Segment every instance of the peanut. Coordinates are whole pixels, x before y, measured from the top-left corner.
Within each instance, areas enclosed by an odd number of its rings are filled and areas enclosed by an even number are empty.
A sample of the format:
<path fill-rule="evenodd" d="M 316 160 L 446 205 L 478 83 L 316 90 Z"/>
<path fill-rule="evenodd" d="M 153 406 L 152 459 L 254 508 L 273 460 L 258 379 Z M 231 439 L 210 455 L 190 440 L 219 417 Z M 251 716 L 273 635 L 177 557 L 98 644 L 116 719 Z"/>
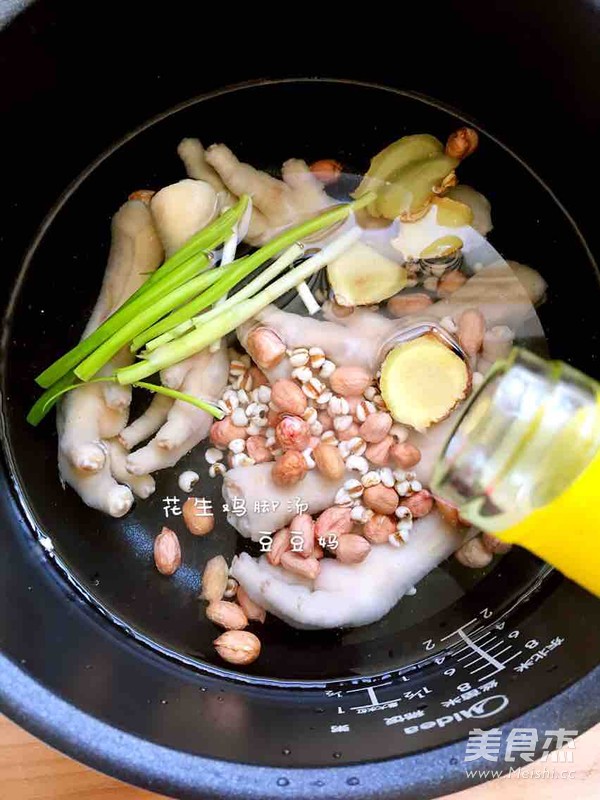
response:
<path fill-rule="evenodd" d="M 448 156 L 462 160 L 472 153 L 477 149 L 479 140 L 477 131 L 472 128 L 467 127 L 463 127 L 450 134 L 446 146 L 445 151 Z"/>
<path fill-rule="evenodd" d="M 350 533 L 338 539 L 338 546 L 333 552 L 338 561 L 347 564 L 354 564 L 362 562 L 371 550 L 371 546 L 367 540 L 361 536 L 353 533 Z"/>
<path fill-rule="evenodd" d="M 422 490 L 402 499 L 402 505 L 408 508 L 415 519 L 423 517 L 429 514 L 433 507 L 433 498 L 431 494 L 428 490 Z"/>
<path fill-rule="evenodd" d="M 388 515 L 393 514 L 399 503 L 399 497 L 395 490 L 381 484 L 369 487 L 364 492 L 362 498 L 363 505 L 372 510 L 377 514 Z"/>
<path fill-rule="evenodd" d="M 154 559 L 157 570 L 163 575 L 170 576 L 174 574 L 181 564 L 181 550 L 178 538 L 174 531 L 164 526 L 155 539 L 154 544 Z"/>
<path fill-rule="evenodd" d="M 394 534 L 396 530 L 396 523 L 392 517 L 381 514 L 375 514 L 364 526 L 363 533 L 367 540 L 374 544 L 380 544 L 387 543 L 390 535 Z"/>
<path fill-rule="evenodd" d="M 318 575 L 320 571 L 320 562 L 312 556 L 305 558 L 300 554 L 289 551 L 285 551 L 281 556 L 280 562 L 282 567 L 287 570 L 302 577 L 313 581 Z"/>
<path fill-rule="evenodd" d="M 451 504 L 436 497 L 435 499 L 436 508 L 444 520 L 453 527 L 459 527 L 461 523 L 459 512 L 457 508 Z"/>
<path fill-rule="evenodd" d="M 266 618 L 266 610 L 253 601 L 243 587 L 239 586 L 237 590 L 236 599 L 244 613 L 249 621 L 255 621 L 264 623 Z"/>
<path fill-rule="evenodd" d="M 493 558 L 492 554 L 484 547 L 480 536 L 476 536 L 461 546 L 455 553 L 455 558 L 462 564 L 467 567 L 476 569 L 485 567 L 490 564 Z"/>
<path fill-rule="evenodd" d="M 226 631 L 213 642 L 219 656 L 229 663 L 240 665 L 248 665 L 257 659 L 260 653 L 261 647 L 260 640 L 253 634 L 247 631 Z"/>
<path fill-rule="evenodd" d="M 317 467 L 324 477 L 330 480 L 340 480 L 344 474 L 345 468 L 343 459 L 337 447 L 328 444 L 320 443 L 313 449 L 313 456 Z"/>
<path fill-rule="evenodd" d="M 210 431 L 210 440 L 215 447 L 226 448 L 232 440 L 239 438 L 245 439 L 248 435 L 246 429 L 242 427 L 234 425 L 230 417 L 227 416 L 223 419 L 212 424 Z"/>
<path fill-rule="evenodd" d="M 306 474 L 308 468 L 302 453 L 296 450 L 288 450 L 278 457 L 273 466 L 271 474 L 274 483 L 278 486 L 282 487 L 294 485 L 300 481 Z"/>
<path fill-rule="evenodd" d="M 276 406 L 279 411 L 295 415 L 301 417 L 307 407 L 307 399 L 300 386 L 290 379 L 278 379 L 272 386 L 271 402 Z"/>
<path fill-rule="evenodd" d="M 259 435 L 251 436 L 246 440 L 246 451 L 249 456 L 254 459 L 255 463 L 264 463 L 273 460 L 273 456 L 266 444 L 266 438 Z"/>
<path fill-rule="evenodd" d="M 310 442 L 310 428 L 307 422 L 298 416 L 290 415 L 285 415 L 276 426 L 275 435 L 278 443 L 281 448 L 285 450 L 297 450 L 301 451 L 307 448 Z"/>
<path fill-rule="evenodd" d="M 359 435 L 359 426 L 353 422 L 345 429 L 336 431 L 337 436 L 340 441 L 346 441 L 354 438 Z"/>
<path fill-rule="evenodd" d="M 385 412 L 380 411 L 369 415 L 359 428 L 359 435 L 366 441 L 370 443 L 378 443 L 384 440 L 388 434 L 393 422 L 391 415 Z"/>
<path fill-rule="evenodd" d="M 290 537 L 298 536 L 302 537 L 303 542 L 300 554 L 305 557 L 311 556 L 313 552 L 315 540 L 314 531 L 314 523 L 311 516 L 306 513 L 302 513 L 295 516 L 289 524 Z"/>
<path fill-rule="evenodd" d="M 140 201 L 146 205 L 149 205 L 152 198 L 156 192 L 152 190 L 145 189 L 141 189 L 132 192 L 128 197 L 129 200 L 135 200 Z"/>
<path fill-rule="evenodd" d="M 249 374 L 252 380 L 252 388 L 255 389 L 265 385 L 269 386 L 269 381 L 263 372 L 256 366 L 252 366 L 249 370 Z"/>
<path fill-rule="evenodd" d="M 345 306 L 341 305 L 334 301 L 332 301 L 330 307 L 333 315 L 338 318 L 344 318 L 350 316 L 354 311 L 354 307 Z"/>
<path fill-rule="evenodd" d="M 214 557 L 207 562 L 202 575 L 202 590 L 199 598 L 212 602 L 222 599 L 227 588 L 228 578 L 228 567 L 225 558 L 221 555 Z"/>
<path fill-rule="evenodd" d="M 476 355 L 481 349 L 485 333 L 485 319 L 480 311 L 476 309 L 466 309 L 460 316 L 457 322 L 458 329 L 457 332 L 459 343 L 466 354 L 471 357 Z"/>
<path fill-rule="evenodd" d="M 279 336 L 272 330 L 265 327 L 259 327 L 251 331 L 247 338 L 246 345 L 246 349 L 258 366 L 264 369 L 269 369 L 275 366 L 281 362 L 285 355 L 286 349 L 285 345 Z"/>
<path fill-rule="evenodd" d="M 311 164 L 309 169 L 318 180 L 324 184 L 327 185 L 336 181 L 342 172 L 342 166 L 338 161 L 331 159 L 321 159 Z"/>
<path fill-rule="evenodd" d="M 215 624 L 228 630 L 241 630 L 248 626 L 248 620 L 244 612 L 241 607 L 232 602 L 221 600 L 210 602 L 206 609 L 206 615 L 209 620 Z"/>
<path fill-rule="evenodd" d="M 321 424 L 324 432 L 330 430 L 332 430 L 333 426 L 333 422 L 331 416 L 326 412 L 322 411 L 317 413 L 317 419 Z"/>
<path fill-rule="evenodd" d="M 350 395 L 361 395 L 371 382 L 371 377 L 367 371 L 360 367 L 347 366 L 336 368 L 330 378 L 330 385 L 333 392 L 339 395 L 345 396 Z"/>
<path fill-rule="evenodd" d="M 403 469 L 409 469 L 416 465 L 421 459 L 421 451 L 415 446 L 407 442 L 394 444 L 390 449 L 389 455 L 394 466 Z"/>
<path fill-rule="evenodd" d="M 183 505 L 182 513 L 185 524 L 191 534 L 197 536 L 204 536 L 213 530 L 215 522 L 214 515 L 210 512 L 203 510 L 210 508 L 210 503 L 203 498 L 188 497 Z"/>
<path fill-rule="evenodd" d="M 405 294 L 400 294 L 388 299 L 387 308 L 391 315 L 395 317 L 400 317 L 405 315 L 422 311 L 429 307 L 433 302 L 429 295 L 422 293 Z"/>
<path fill-rule="evenodd" d="M 437 292 L 440 297 L 448 297 L 466 283 L 467 279 L 463 273 L 456 270 L 445 274 L 440 280 L 437 286 Z"/>
<path fill-rule="evenodd" d="M 325 537 L 329 535 L 336 535 L 338 539 L 344 535 L 349 534 L 353 527 L 353 521 L 351 517 L 351 509 L 346 507 L 334 506 L 323 511 L 316 520 L 315 529 L 315 534 L 316 538 Z"/>
<path fill-rule="evenodd" d="M 291 534 L 288 528 L 282 528 L 273 535 L 271 547 L 267 554 L 267 559 L 273 566 L 277 566 L 280 564 L 281 556 L 283 553 L 290 549 Z"/>
<path fill-rule="evenodd" d="M 371 444 L 367 447 L 364 455 L 373 465 L 383 467 L 388 463 L 390 450 L 394 442 L 393 436 L 388 435 L 380 442 L 375 444 Z"/>
<path fill-rule="evenodd" d="M 487 551 L 493 554 L 505 554 L 512 549 L 512 544 L 503 541 L 499 538 L 489 533 L 482 533 L 482 543 Z"/>
<path fill-rule="evenodd" d="M 269 409 L 267 416 L 267 423 L 268 427 L 275 428 L 281 419 L 281 415 L 279 411 L 274 409 Z"/>

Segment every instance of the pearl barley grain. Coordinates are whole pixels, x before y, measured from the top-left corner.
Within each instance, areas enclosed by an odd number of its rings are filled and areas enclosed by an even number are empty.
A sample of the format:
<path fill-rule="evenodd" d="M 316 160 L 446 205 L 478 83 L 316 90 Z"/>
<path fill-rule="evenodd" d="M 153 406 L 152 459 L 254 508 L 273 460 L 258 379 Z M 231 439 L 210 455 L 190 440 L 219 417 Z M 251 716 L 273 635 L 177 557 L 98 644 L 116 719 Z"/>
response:
<path fill-rule="evenodd" d="M 215 447 L 211 447 L 206 450 L 205 455 L 205 459 L 207 463 L 211 465 L 216 463 L 222 460 L 224 455 L 222 451 Z"/>
<path fill-rule="evenodd" d="M 199 479 L 199 474 L 191 470 L 183 471 L 179 476 L 178 481 L 179 488 L 183 491 L 187 493 L 191 492 L 193 488 Z"/>
<path fill-rule="evenodd" d="M 239 454 L 243 452 L 245 448 L 245 440 L 241 438 L 237 438 L 230 441 L 228 447 L 231 452 L 235 454 Z"/>
<path fill-rule="evenodd" d="M 223 476 L 227 472 L 227 468 L 224 464 L 220 462 L 216 462 L 210 466 L 209 471 L 209 475 L 211 478 L 215 478 L 219 476 Z"/>

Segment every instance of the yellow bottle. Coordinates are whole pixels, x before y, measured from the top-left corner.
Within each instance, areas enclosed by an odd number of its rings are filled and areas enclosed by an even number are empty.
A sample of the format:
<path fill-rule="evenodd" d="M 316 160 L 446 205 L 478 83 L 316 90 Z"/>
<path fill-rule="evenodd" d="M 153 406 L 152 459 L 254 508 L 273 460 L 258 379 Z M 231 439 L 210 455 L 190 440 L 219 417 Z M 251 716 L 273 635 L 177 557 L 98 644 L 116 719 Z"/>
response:
<path fill-rule="evenodd" d="M 469 403 L 445 446 L 434 473 L 433 492 L 458 507 L 460 514 L 474 525 L 506 541 L 525 547 L 598 596 L 600 590 L 600 385 L 562 362 L 548 362 L 524 350 L 514 349 L 506 361 L 498 362 Z"/>

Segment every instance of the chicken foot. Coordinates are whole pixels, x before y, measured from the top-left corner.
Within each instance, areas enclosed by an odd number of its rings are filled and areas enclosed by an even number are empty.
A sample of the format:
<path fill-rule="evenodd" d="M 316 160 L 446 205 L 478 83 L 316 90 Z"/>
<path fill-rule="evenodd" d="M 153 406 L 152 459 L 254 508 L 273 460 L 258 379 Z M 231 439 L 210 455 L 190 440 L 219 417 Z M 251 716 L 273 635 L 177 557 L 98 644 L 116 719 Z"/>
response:
<path fill-rule="evenodd" d="M 82 498 L 86 504 L 115 516 L 121 516 L 128 511 L 133 502 L 132 491 L 115 480 L 110 449 L 106 442 L 119 434 L 126 425 L 131 397 L 131 388 L 107 383 L 82 386 L 64 396 L 57 408 L 58 450 L 59 471 L 63 481 L 71 486 Z M 163 250 L 155 231 L 148 207 L 139 201 L 129 201 L 122 206 L 113 218 L 111 230 L 111 249 L 99 296 L 84 332 L 84 337 L 93 331 L 143 283 L 147 273 L 157 268 L 163 257 Z M 110 374 L 118 367 L 132 362 L 132 357 L 124 347 L 104 368 L 101 374 Z"/>
<path fill-rule="evenodd" d="M 268 562 L 265 556 L 255 559 L 246 552 L 234 558 L 230 573 L 243 587 L 253 601 L 294 627 L 302 629 L 321 629 L 367 625 L 380 619 L 394 607 L 401 597 L 435 567 L 457 550 L 475 531 L 462 532 L 450 527 L 435 510 L 425 518 L 417 520 L 409 541 L 398 548 L 385 544 L 374 546 L 362 562 L 354 565 L 344 564 L 333 558 L 326 558 L 320 561 L 320 573 L 314 580 L 304 579 Z"/>
<path fill-rule="evenodd" d="M 126 450 L 130 450 L 137 445 L 151 437 L 163 425 L 167 418 L 168 413 L 174 401 L 172 399 L 161 394 L 155 394 L 152 399 L 147 409 L 135 420 L 121 431 L 118 438 L 121 443 Z"/>
<path fill-rule="evenodd" d="M 166 409 L 166 418 L 154 437 L 148 444 L 127 456 L 126 467 L 130 474 L 139 475 L 174 466 L 181 458 L 208 435 L 213 419 L 210 414 L 186 402 L 177 400 L 169 407 L 161 406 L 159 411 L 153 410 L 153 420 L 161 419 Z M 229 367 L 229 362 L 225 348 L 212 353 L 206 349 L 186 360 L 186 371 L 178 387 L 183 392 L 204 400 L 215 403 L 221 395 L 227 383 Z"/>
<path fill-rule="evenodd" d="M 260 327 L 267 328 L 279 337 L 287 349 L 299 347 L 321 347 L 330 359 L 339 366 L 362 366 L 374 375 L 379 366 L 384 346 L 410 319 L 410 313 L 398 319 L 391 319 L 363 308 L 355 308 L 349 316 L 336 317 L 332 304 L 324 306 L 325 321 L 286 312 L 270 305 L 253 319 L 238 328 L 238 339 L 253 357 L 252 346 L 248 347 L 250 333 Z M 449 298 L 436 302 L 424 312 L 418 312 L 415 316 L 438 320 L 448 316 L 457 316 L 467 308 L 478 308 L 483 313 L 488 328 L 502 325 L 508 326 L 519 335 L 542 336 L 542 328 L 528 293 L 507 262 L 502 261 L 486 267 L 472 277 Z M 283 359 L 280 363 L 264 370 L 271 381 L 290 377 L 292 368 L 288 359 Z"/>
<path fill-rule="evenodd" d="M 201 180 L 186 179 L 165 187 L 156 193 L 152 198 L 150 205 L 153 220 L 165 250 L 166 255 L 170 256 L 184 245 L 189 238 L 212 222 L 217 215 L 218 205 L 217 193 L 209 183 Z"/>
<path fill-rule="evenodd" d="M 222 489 L 223 497 L 230 509 L 234 508 L 234 499 L 241 501 L 246 510 L 245 514 L 238 516 L 233 510 L 228 513 L 227 520 L 243 537 L 258 541 L 264 531 L 273 533 L 288 524 L 298 512 L 295 504 L 296 498 L 307 506 L 308 513 L 316 514 L 333 505 L 336 493 L 345 480 L 352 476 L 348 472 L 343 480 L 335 481 L 328 480 L 317 470 L 309 471 L 300 483 L 287 487 L 277 486 L 272 479 L 272 463 L 262 463 L 244 467 L 237 467 L 228 471 L 225 476 Z M 272 508 L 266 513 L 258 510 L 263 500 L 269 500 Z"/>
<path fill-rule="evenodd" d="M 304 161 L 297 159 L 291 159 L 285 162 L 282 168 L 282 180 L 277 179 L 268 174 L 238 160 L 231 150 L 225 144 L 214 144 L 205 151 L 204 156 L 207 163 L 219 176 L 228 191 L 237 197 L 247 193 L 252 198 L 253 206 L 251 226 L 245 238 L 251 245 L 261 245 L 274 236 L 281 228 L 296 223 L 317 213 L 332 203 L 318 179 L 312 174 Z"/>

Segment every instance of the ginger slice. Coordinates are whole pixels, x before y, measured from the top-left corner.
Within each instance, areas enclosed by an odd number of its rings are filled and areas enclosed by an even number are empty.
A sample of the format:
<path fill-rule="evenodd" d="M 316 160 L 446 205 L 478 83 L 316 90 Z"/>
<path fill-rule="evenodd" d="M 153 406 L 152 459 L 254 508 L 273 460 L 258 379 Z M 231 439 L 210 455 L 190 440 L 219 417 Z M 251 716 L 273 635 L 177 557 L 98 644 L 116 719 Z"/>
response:
<path fill-rule="evenodd" d="M 336 303 L 345 306 L 368 305 L 379 302 L 392 296 L 404 288 L 407 281 L 407 270 L 400 264 L 388 258 L 359 240 L 345 252 L 330 263 L 327 270 L 328 278 L 335 295 Z"/>
<path fill-rule="evenodd" d="M 465 398 L 470 390 L 471 376 L 467 363 L 433 334 L 428 334 L 399 345 L 389 352 L 383 363 L 380 381 L 381 394 L 395 420 L 422 432 L 433 424 L 446 418 L 458 403 Z"/>

